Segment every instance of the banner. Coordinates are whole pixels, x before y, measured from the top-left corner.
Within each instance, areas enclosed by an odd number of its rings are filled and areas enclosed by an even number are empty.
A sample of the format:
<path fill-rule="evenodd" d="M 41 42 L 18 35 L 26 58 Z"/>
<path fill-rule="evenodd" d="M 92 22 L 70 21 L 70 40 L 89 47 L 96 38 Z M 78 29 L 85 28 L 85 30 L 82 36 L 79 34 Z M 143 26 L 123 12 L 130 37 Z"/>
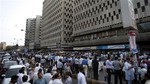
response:
<path fill-rule="evenodd" d="M 136 42 L 136 36 L 135 31 L 129 31 L 129 37 L 130 49 L 131 53 L 137 53 L 138 52 Z"/>

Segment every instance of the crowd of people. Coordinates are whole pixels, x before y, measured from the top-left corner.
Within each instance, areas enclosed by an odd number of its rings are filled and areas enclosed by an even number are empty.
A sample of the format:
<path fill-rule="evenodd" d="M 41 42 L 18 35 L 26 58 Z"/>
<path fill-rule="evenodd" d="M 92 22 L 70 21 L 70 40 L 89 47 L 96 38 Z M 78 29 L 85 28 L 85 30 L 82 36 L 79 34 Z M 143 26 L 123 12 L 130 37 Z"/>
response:
<path fill-rule="evenodd" d="M 149 68 L 146 62 L 149 61 L 149 58 L 143 58 L 139 60 L 135 61 L 135 56 L 133 55 L 121 57 L 122 56 L 114 55 L 116 56 L 109 55 L 103 59 L 101 58 L 97 58 L 100 56 L 83 56 L 78 54 L 73 56 L 72 55 L 62 56 L 55 55 L 45 58 L 43 57 L 45 56 L 39 57 L 38 57 L 35 55 L 28 56 L 26 62 L 22 59 L 18 61 L 19 64 L 23 64 L 27 66 L 29 76 L 23 75 L 23 69 L 21 69 L 17 75 L 13 76 L 12 76 L 10 84 L 14 84 L 14 82 L 17 82 L 17 84 L 73 84 L 73 78 L 72 78 L 74 75 L 77 76 L 77 84 L 87 84 L 86 79 L 86 78 L 90 78 L 98 81 L 101 74 L 99 73 L 103 73 L 103 81 L 105 81 L 109 84 L 124 84 L 125 81 L 126 83 L 127 84 L 150 84 L 150 77 Z M 112 75 L 114 76 L 113 78 L 112 80 Z"/>

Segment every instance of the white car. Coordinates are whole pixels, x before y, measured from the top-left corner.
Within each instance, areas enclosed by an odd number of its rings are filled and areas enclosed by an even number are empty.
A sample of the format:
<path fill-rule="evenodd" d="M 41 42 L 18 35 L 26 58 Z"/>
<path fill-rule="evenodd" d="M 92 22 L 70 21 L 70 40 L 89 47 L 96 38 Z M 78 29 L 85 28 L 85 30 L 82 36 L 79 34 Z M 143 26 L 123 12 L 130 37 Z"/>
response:
<path fill-rule="evenodd" d="M 18 74 L 20 69 L 23 67 L 25 68 L 25 73 L 23 74 L 27 75 L 27 70 L 25 65 L 13 65 L 9 67 L 9 68 L 5 74 L 5 76 L 2 84 L 9 84 L 12 76 L 15 75 L 17 75 Z"/>

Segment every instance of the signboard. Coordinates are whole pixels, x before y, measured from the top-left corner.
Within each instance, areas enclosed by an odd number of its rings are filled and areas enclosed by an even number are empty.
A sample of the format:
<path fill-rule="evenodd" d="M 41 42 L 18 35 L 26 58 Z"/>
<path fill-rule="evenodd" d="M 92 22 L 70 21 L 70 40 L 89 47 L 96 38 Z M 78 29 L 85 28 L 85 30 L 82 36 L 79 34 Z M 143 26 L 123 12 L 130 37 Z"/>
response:
<path fill-rule="evenodd" d="M 96 46 L 93 46 L 89 47 L 76 47 L 72 49 L 74 50 L 96 50 Z"/>
<path fill-rule="evenodd" d="M 122 19 L 123 27 L 126 28 L 133 29 L 137 29 L 136 21 L 134 12 L 134 8 L 133 5 L 132 0 L 120 0 L 121 8 Z"/>
<path fill-rule="evenodd" d="M 125 47 L 125 45 L 112 45 L 108 46 L 108 49 L 124 49 Z"/>
<path fill-rule="evenodd" d="M 110 49 L 125 49 L 129 48 L 129 45 L 127 44 L 122 44 L 120 45 L 111 45 L 101 46 L 97 46 L 97 49 L 105 50 Z"/>

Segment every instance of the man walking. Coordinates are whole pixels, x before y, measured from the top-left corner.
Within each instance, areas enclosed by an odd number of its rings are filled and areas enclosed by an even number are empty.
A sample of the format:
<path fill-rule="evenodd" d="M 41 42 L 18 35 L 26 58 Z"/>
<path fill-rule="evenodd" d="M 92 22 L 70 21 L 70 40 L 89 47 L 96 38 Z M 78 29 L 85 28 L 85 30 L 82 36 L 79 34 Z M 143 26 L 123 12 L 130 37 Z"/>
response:
<path fill-rule="evenodd" d="M 43 70 L 39 69 L 38 74 L 38 78 L 39 79 L 35 80 L 34 84 L 49 84 L 45 81 L 47 80 L 42 77 L 43 73 L 42 75 L 42 71 Z"/>
<path fill-rule="evenodd" d="M 95 56 L 93 61 L 92 62 L 93 69 L 94 77 L 95 80 L 98 80 L 98 68 L 99 64 L 96 56 Z"/>
<path fill-rule="evenodd" d="M 115 60 L 112 65 L 113 65 L 114 69 L 114 84 L 118 84 L 118 77 L 119 79 L 120 84 L 122 84 L 122 75 L 121 74 L 122 70 L 122 66 L 120 62 L 119 61 L 118 57 L 115 57 Z"/>
<path fill-rule="evenodd" d="M 109 84 L 111 84 L 111 80 L 112 68 L 113 68 L 112 63 L 110 56 L 108 56 L 108 58 L 106 62 L 106 66 L 108 77 L 108 81 L 107 79 L 108 83 Z"/>

